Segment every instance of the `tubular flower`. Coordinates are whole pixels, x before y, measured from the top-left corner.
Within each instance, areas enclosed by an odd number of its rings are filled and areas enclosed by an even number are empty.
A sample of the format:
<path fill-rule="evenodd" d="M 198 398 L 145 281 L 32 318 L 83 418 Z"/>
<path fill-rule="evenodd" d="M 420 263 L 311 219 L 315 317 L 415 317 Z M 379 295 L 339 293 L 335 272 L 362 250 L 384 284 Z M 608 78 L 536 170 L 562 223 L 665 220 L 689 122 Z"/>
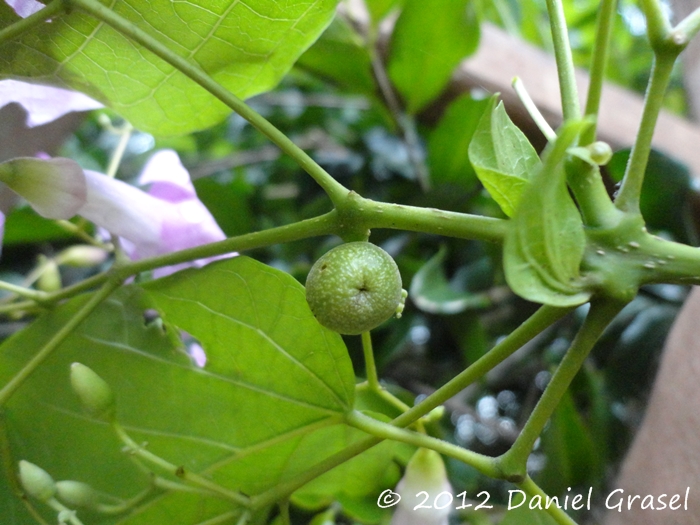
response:
<path fill-rule="evenodd" d="M 442 458 L 437 452 L 427 449 L 418 449 L 409 462 L 404 475 L 396 487 L 396 492 L 401 496 L 391 521 L 390 525 L 448 525 L 448 517 L 452 507 L 453 491 L 448 479 Z M 425 502 L 425 506 L 414 509 L 421 500 L 416 500 L 416 495 L 423 491 L 429 494 L 430 500 Z"/>
<path fill-rule="evenodd" d="M 60 158 L 45 160 L 30 158 L 18 158 L 0 164 L 0 180 L 25 199 L 42 216 L 53 219 L 65 219 L 79 214 L 107 231 L 120 237 L 126 252 L 134 260 L 168 253 L 225 239 L 225 235 L 197 196 L 188 174 L 174 151 L 166 150 L 154 154 L 145 167 L 140 178 L 140 183 L 151 184 L 148 192 L 96 172 L 81 169 L 75 162 Z M 210 258 L 159 269 L 154 272 L 155 277 L 163 276 L 188 266 L 202 266 L 215 258 Z"/>
<path fill-rule="evenodd" d="M 35 0 L 6 0 L 6 2 L 16 13 L 19 17 L 25 18 L 45 7 L 45 5 Z"/>

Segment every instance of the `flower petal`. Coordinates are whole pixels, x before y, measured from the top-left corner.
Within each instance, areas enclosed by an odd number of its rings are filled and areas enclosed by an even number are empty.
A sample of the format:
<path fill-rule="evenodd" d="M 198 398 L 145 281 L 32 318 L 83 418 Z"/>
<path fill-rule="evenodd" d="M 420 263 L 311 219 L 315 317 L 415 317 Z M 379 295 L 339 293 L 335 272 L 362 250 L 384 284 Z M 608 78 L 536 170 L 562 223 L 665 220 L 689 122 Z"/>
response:
<path fill-rule="evenodd" d="M 85 111 L 104 107 L 100 103 L 81 93 L 64 89 L 12 80 L 0 80 L 0 107 L 13 102 L 21 105 L 28 112 L 27 126 L 32 127 L 42 125 L 57 119 L 66 114 L 75 111 Z"/>
<path fill-rule="evenodd" d="M 169 202 L 178 202 L 191 199 L 197 199 L 196 193 L 190 179 L 189 174 L 182 164 L 176 152 L 172 150 L 163 150 L 154 154 L 146 164 L 138 180 L 140 185 L 149 186 L 148 193 L 153 196 Z"/>
<path fill-rule="evenodd" d="M 17 15 L 24 18 L 40 10 L 45 7 L 45 5 L 35 0 L 5 0 L 8 5 L 13 8 Z"/>
<path fill-rule="evenodd" d="M 45 160 L 27 157 L 13 159 L 0 164 L 0 181 L 4 182 L 8 187 L 28 201 L 31 206 L 42 216 L 53 219 L 67 219 L 73 217 L 86 202 L 87 191 L 85 176 L 79 165 L 70 159 L 60 158 Z"/>

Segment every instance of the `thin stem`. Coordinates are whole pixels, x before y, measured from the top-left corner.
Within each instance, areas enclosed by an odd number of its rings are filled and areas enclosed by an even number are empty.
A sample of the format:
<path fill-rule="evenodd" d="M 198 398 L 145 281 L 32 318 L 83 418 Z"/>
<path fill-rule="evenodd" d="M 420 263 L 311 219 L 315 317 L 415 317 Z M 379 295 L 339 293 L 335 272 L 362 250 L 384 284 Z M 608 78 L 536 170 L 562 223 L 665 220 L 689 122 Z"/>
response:
<path fill-rule="evenodd" d="M 157 467 L 162 469 L 170 474 L 207 490 L 226 499 L 247 507 L 250 503 L 250 499 L 238 492 L 232 491 L 213 482 L 195 473 L 190 472 L 180 466 L 175 465 L 145 449 L 133 440 L 123 428 L 122 426 L 113 421 L 112 427 L 118 437 L 126 446 L 129 452 L 133 454 L 137 457 Z"/>
<path fill-rule="evenodd" d="M 675 42 L 680 45 L 687 44 L 700 30 L 700 8 L 697 8 L 676 26 L 672 31 L 672 37 Z"/>
<path fill-rule="evenodd" d="M 46 504 L 59 513 L 59 524 L 68 522 L 73 525 L 84 525 L 77 517 L 74 511 L 71 510 L 54 498 L 52 498 L 45 502 Z"/>
<path fill-rule="evenodd" d="M 482 376 L 549 326 L 569 313 L 574 308 L 560 308 L 544 305 L 529 318 L 487 353 L 454 378 L 418 404 L 392 421 L 392 424 L 398 427 L 406 427 L 428 413 L 448 400 Z"/>
<path fill-rule="evenodd" d="M 561 508 L 557 505 L 550 505 L 545 509 L 553 519 L 560 525 L 577 525 L 575 521 Z M 547 500 L 547 495 L 528 475 L 524 481 L 517 485 L 530 496 L 530 500 L 534 496 L 539 496 L 542 502 Z"/>
<path fill-rule="evenodd" d="M 657 53 L 661 52 L 668 46 L 669 42 L 668 38 L 671 32 L 670 22 L 665 14 L 660 0 L 641 0 L 641 6 L 646 18 L 647 28 L 647 34 L 653 50 Z"/>
<path fill-rule="evenodd" d="M 602 0 L 598 13 L 595 41 L 590 70 L 590 79 L 585 110 L 585 116 L 598 116 L 602 91 L 608 59 L 614 19 L 618 0 Z M 584 146 L 595 141 L 597 120 L 581 134 L 580 144 Z"/>
<path fill-rule="evenodd" d="M 101 289 L 93 294 L 90 298 L 82 307 L 45 345 L 0 391 L 0 407 L 4 406 L 12 395 L 23 383 L 53 352 L 113 291 L 121 285 L 121 279 L 112 278 L 105 283 Z"/>
<path fill-rule="evenodd" d="M 178 55 L 153 37 L 96 0 L 66 0 L 70 4 L 83 10 L 143 46 L 208 91 L 255 127 L 297 162 L 323 189 L 334 203 L 338 202 L 348 193 L 347 189 L 335 180 L 306 153 L 294 144 L 288 137 L 237 97 L 213 79 L 197 65 Z"/>
<path fill-rule="evenodd" d="M 350 425 L 374 436 L 401 442 L 419 447 L 431 449 L 445 455 L 459 460 L 475 468 L 484 474 L 491 477 L 497 477 L 499 473 L 494 462 L 494 458 L 477 453 L 439 439 L 420 433 L 397 427 L 391 424 L 382 422 L 365 415 L 358 411 L 351 411 L 346 418 L 346 422 Z"/>
<path fill-rule="evenodd" d="M 423 208 L 385 203 L 365 199 L 360 210 L 362 219 L 368 228 L 386 228 L 429 233 L 458 238 L 479 240 L 502 243 L 508 226 L 508 220 L 440 210 L 429 208 Z"/>
<path fill-rule="evenodd" d="M 0 289 L 5 290 L 11 292 L 17 296 L 25 297 L 32 300 L 39 301 L 43 300 L 46 296 L 45 292 L 35 290 L 21 286 L 15 285 L 11 283 L 4 281 L 0 281 Z"/>
<path fill-rule="evenodd" d="M 124 126 L 116 130 L 119 134 L 119 141 L 110 159 L 110 162 L 106 174 L 109 178 L 114 178 L 116 175 L 126 149 L 133 130 L 133 127 L 128 122 Z"/>
<path fill-rule="evenodd" d="M 378 378 L 372 346 L 371 335 L 369 331 L 361 333 L 361 336 L 365 362 L 366 374 L 368 384 L 370 388 L 375 391 L 381 390 Z"/>
<path fill-rule="evenodd" d="M 563 7 L 561 0 L 547 0 L 547 9 L 549 14 L 550 24 L 558 72 L 564 121 L 580 119 L 580 111 L 573 59 L 571 49 Z"/>
<path fill-rule="evenodd" d="M 613 228 L 618 224 L 623 215 L 614 205 L 610 198 L 602 180 L 599 167 L 590 164 L 574 156 L 570 162 L 566 163 L 567 181 L 577 201 L 585 225 L 594 228 Z"/>
<path fill-rule="evenodd" d="M 16 22 L 0 31 L 0 45 L 4 42 L 15 38 L 23 33 L 28 31 L 51 18 L 54 18 L 65 10 L 65 6 L 63 0 L 54 0 L 43 8 L 31 15 Z"/>
<path fill-rule="evenodd" d="M 557 137 L 555 132 L 551 127 L 537 107 L 527 91 L 522 81 L 519 77 L 514 77 L 512 81 L 512 85 L 521 102 L 532 119 L 548 141 L 553 142 Z"/>
<path fill-rule="evenodd" d="M 590 351 L 604 330 L 610 323 L 624 305 L 616 301 L 605 300 L 591 303 L 590 311 L 584 323 L 558 367 L 533 411 L 515 442 L 509 450 L 500 457 L 499 464 L 507 479 L 526 475 L 526 461 L 535 443 L 574 377 L 579 371 Z"/>
<path fill-rule="evenodd" d="M 664 97 L 671 75 L 676 56 L 664 54 L 655 57 L 645 98 L 644 108 L 639 130 L 632 149 L 620 190 L 616 199 L 615 204 L 619 210 L 635 214 L 640 214 L 639 202 L 646 168 L 651 148 L 651 144 L 658 116 L 662 107 Z"/>
<path fill-rule="evenodd" d="M 420 140 L 416 128 L 414 119 L 405 113 L 396 95 L 393 87 L 377 49 L 375 37 L 368 39 L 367 50 L 369 54 L 372 68 L 377 85 L 392 118 L 402 135 L 407 150 L 409 161 L 413 167 L 418 181 L 423 191 L 428 191 L 430 187 L 429 173 L 421 154 Z"/>
<path fill-rule="evenodd" d="M 195 525 L 218 525 L 233 521 L 239 513 L 236 511 L 230 511 L 220 515 L 197 524 Z"/>

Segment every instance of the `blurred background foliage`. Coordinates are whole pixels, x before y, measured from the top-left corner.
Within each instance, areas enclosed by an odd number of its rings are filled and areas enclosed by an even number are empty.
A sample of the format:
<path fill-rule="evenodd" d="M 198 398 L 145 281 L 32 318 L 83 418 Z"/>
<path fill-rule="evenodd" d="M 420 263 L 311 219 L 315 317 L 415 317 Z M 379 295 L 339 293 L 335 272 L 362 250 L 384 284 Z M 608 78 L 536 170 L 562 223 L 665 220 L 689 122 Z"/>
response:
<path fill-rule="evenodd" d="M 335 21 L 276 90 L 250 100 L 250 104 L 307 151 L 341 183 L 370 199 L 502 217 L 500 210 L 481 186 L 467 157 L 468 143 L 488 101 L 481 90 L 465 93 L 437 109 L 430 103 L 444 90 L 456 65 L 478 47 L 480 22 L 489 21 L 548 50 L 552 50 L 544 0 L 367 0 L 369 19 L 344 5 Z M 377 363 L 385 385 L 408 403 L 428 394 L 484 354 L 537 308 L 512 294 L 506 286 L 497 245 L 381 229 L 370 237 L 395 257 L 411 296 L 402 318 L 387 323 L 373 333 Z M 646 287 L 609 328 L 549 424 L 530 459 L 529 470 L 548 493 L 556 495 L 608 488 L 643 410 L 665 335 L 688 290 L 667 285 Z M 131 136 L 118 177 L 134 179 L 154 149 L 175 148 L 192 175 L 198 193 L 228 236 L 290 223 L 328 211 L 331 204 L 317 185 L 240 117 L 232 114 L 225 122 L 205 131 L 183 137 L 159 138 L 136 131 Z M 429 428 L 433 434 L 492 456 L 504 452 L 512 443 L 582 321 L 586 306 L 553 326 L 447 404 L 444 417 Z M 696 193 L 687 168 L 655 152 L 649 167 L 641 204 L 650 229 L 661 235 L 697 246 Z M 36 216 L 29 208 L 19 208 L 8 217 L 0 278 L 20 283 L 42 257 L 52 257 L 75 241 L 64 230 Z M 644 87 L 652 59 L 644 34 L 644 19 L 635 2 L 622 0 L 617 17 L 608 72 L 610 80 L 640 92 Z M 92 115 L 66 143 L 60 153 L 79 161 L 83 167 L 104 171 L 119 137 Z M 307 240 L 253 251 L 251 256 L 294 275 L 302 284 L 312 263 L 340 239 Z M 585 67 L 591 55 L 598 0 L 565 0 L 576 62 Z M 456 493 L 489 490 L 494 504 L 506 503 L 508 484 L 483 477 L 470 468 L 453 461 L 447 464 Z M 346 501 L 341 504 L 349 518 L 375 522 L 388 516 L 377 512 L 375 502 Z M 681 114 L 686 108 L 679 69 L 666 105 Z M 611 191 L 620 179 L 628 152 L 617 151 L 607 170 Z M 346 338 L 359 377 L 364 374 L 358 337 Z M 62 268 L 63 284 L 70 284 L 98 270 Z M 472 523 L 497 522 L 503 514 L 498 505 L 486 515 L 471 514 Z M 23 320 L 4 321 L 3 336 L 13 332 Z M 584 523 L 596 516 L 578 515 Z M 306 513 L 294 517 L 309 521 Z"/>

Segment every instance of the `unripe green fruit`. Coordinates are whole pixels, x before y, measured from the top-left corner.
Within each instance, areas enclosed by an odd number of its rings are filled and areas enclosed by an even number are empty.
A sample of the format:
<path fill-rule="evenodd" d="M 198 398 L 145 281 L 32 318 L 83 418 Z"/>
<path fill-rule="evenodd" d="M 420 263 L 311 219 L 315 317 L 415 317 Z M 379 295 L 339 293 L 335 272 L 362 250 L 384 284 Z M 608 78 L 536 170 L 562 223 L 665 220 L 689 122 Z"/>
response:
<path fill-rule="evenodd" d="M 321 324 L 341 334 L 356 335 L 374 328 L 395 314 L 400 316 L 405 296 L 398 267 L 389 254 L 377 246 L 367 242 L 351 242 L 339 246 L 324 254 L 312 267 L 306 280 L 306 299 L 313 313 Z"/>

